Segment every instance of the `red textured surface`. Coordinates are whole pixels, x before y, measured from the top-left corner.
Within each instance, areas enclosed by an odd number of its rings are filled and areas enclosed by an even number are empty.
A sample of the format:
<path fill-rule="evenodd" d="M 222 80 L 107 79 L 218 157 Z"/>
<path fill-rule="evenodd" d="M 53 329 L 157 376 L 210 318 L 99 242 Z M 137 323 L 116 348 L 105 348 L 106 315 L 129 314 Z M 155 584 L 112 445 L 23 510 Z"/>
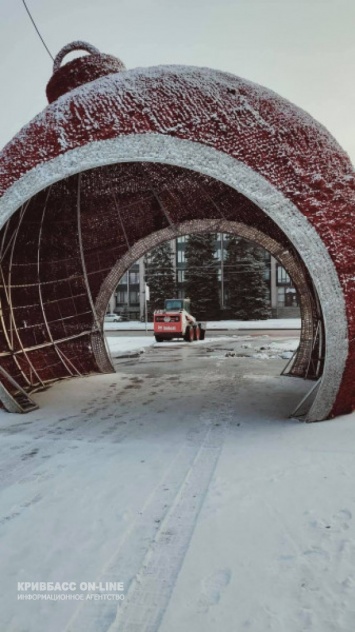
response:
<path fill-rule="evenodd" d="M 354 171 L 348 157 L 325 129 L 296 107 L 269 91 L 230 75 L 206 69 L 171 67 L 128 71 L 108 76 L 73 90 L 48 107 L 9 143 L 0 156 L 0 196 L 25 173 L 44 162 L 93 141 L 109 139 L 128 134 L 159 133 L 205 144 L 236 158 L 264 177 L 296 205 L 299 210 L 314 226 L 327 248 L 336 268 L 346 301 L 350 351 L 341 387 L 332 414 L 351 411 L 355 406 L 353 379 L 355 360 L 355 312 L 354 235 L 355 187 Z M 100 283 L 102 271 L 110 266 L 109 247 L 100 254 L 90 242 L 91 236 L 88 232 L 87 261 L 94 292 Z M 148 230 L 157 229 L 159 222 L 155 217 L 152 202 L 146 224 Z M 133 220 L 129 232 L 134 243 L 141 233 L 139 224 Z M 116 256 L 123 252 L 116 238 Z M 98 230 L 105 232 L 103 218 Z M 82 74 L 83 83 L 88 75 Z M 39 329 L 36 336 L 43 336 Z"/>
<path fill-rule="evenodd" d="M 47 85 L 46 92 L 49 103 L 51 103 L 66 93 L 87 82 L 92 81 L 110 74 L 119 72 L 125 68 L 121 61 L 112 56 L 100 54 L 98 55 L 89 55 L 75 59 L 67 63 L 53 74 Z"/>

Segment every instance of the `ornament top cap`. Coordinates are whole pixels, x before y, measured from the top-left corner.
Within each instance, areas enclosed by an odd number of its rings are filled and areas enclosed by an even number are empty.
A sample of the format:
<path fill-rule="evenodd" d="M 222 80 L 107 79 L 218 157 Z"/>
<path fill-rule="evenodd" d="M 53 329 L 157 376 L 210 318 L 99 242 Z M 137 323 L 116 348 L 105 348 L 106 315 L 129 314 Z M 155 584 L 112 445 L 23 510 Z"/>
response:
<path fill-rule="evenodd" d="M 107 75 L 125 70 L 125 67 L 122 61 L 115 57 L 101 53 L 95 46 L 83 41 L 75 41 L 64 46 L 59 52 L 55 58 L 53 68 L 53 74 L 47 85 L 46 92 L 49 103 L 51 103 L 64 94 L 86 83 Z M 90 54 L 78 57 L 68 62 L 62 66 L 62 62 L 65 56 L 70 53 L 79 50 L 83 50 Z"/>
<path fill-rule="evenodd" d="M 94 46 L 84 41 L 74 41 L 64 46 L 55 57 L 53 67 L 53 73 L 58 71 L 65 56 L 71 52 L 79 50 L 83 50 L 93 55 L 96 54 L 100 54 L 100 51 Z"/>

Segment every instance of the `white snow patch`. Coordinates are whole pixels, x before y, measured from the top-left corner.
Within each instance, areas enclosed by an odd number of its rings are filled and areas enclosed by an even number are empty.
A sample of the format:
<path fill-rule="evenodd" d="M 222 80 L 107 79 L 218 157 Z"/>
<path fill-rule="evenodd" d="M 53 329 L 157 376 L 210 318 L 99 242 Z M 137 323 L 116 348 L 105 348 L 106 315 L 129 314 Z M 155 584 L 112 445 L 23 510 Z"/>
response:
<path fill-rule="evenodd" d="M 127 352 L 144 352 L 145 348 L 153 345 L 154 339 L 152 336 L 148 337 L 120 336 L 118 337 L 106 337 L 106 340 L 109 347 L 110 351 L 113 356 Z"/>
<path fill-rule="evenodd" d="M 277 351 L 283 350 L 286 351 L 292 351 L 296 350 L 300 342 L 296 339 L 290 339 L 286 341 L 279 341 L 271 342 L 269 346 L 270 349 Z"/>
<path fill-rule="evenodd" d="M 301 318 L 291 318 L 289 319 L 272 319 L 252 321 L 225 320 L 221 321 L 207 321 L 207 332 L 212 329 L 266 329 L 301 329 Z M 139 321 L 122 321 L 124 322 L 112 323 L 104 322 L 104 331 L 119 330 L 140 330 L 144 331 L 146 328 L 146 324 Z M 153 330 L 153 323 L 149 322 L 147 325 L 147 330 Z"/>

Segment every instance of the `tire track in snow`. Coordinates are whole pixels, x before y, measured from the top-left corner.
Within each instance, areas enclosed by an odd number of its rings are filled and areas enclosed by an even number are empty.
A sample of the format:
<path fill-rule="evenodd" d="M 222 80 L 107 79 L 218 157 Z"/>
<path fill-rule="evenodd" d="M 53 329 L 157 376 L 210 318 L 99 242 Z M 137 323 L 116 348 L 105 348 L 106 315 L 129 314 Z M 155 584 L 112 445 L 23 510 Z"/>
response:
<path fill-rule="evenodd" d="M 156 578 L 158 584 L 156 589 L 160 596 L 153 618 L 161 620 L 175 584 L 176 578 L 182 564 L 201 508 L 217 463 L 223 444 L 226 425 L 223 421 L 223 414 L 226 409 L 225 384 L 216 384 L 214 368 L 208 367 L 203 378 L 209 381 L 213 377 L 213 399 L 221 421 L 217 422 L 209 411 L 210 402 L 197 412 L 193 424 L 177 448 L 177 453 L 168 470 L 164 471 L 161 481 L 148 498 L 140 514 L 120 538 L 116 550 L 96 578 L 96 582 L 124 582 L 125 602 L 87 601 L 79 603 L 63 632 L 108 632 L 114 626 L 111 630 L 121 629 L 121 611 L 122 605 L 129 618 L 136 607 L 136 601 L 145 602 L 150 587 L 140 581 L 142 577 Z M 164 387 L 174 393 L 177 385 L 166 375 Z M 140 620 L 145 622 L 147 618 L 145 610 L 140 608 Z M 122 630 L 134 630 L 129 621 Z M 137 630 L 145 632 L 146 628 L 139 622 Z M 119 622 L 114 624 L 118 616 Z"/>
<path fill-rule="evenodd" d="M 149 547 L 139 570 L 130 586 L 124 604 L 118 608 L 115 619 L 106 632 L 157 632 L 167 606 L 186 553 L 202 506 L 223 445 L 225 430 L 225 426 L 213 423 L 208 419 L 210 426 L 182 483 L 172 506 L 160 526 L 153 541 Z M 205 421 L 201 415 L 201 422 Z"/>
<path fill-rule="evenodd" d="M 104 566 L 96 579 L 96 582 L 112 582 L 123 581 L 126 591 L 139 571 L 141 567 L 147 551 L 147 542 L 154 541 L 162 523 L 175 501 L 176 497 L 193 465 L 195 459 L 211 427 L 197 421 L 197 425 L 189 429 L 173 460 L 163 474 L 157 486 L 152 490 L 139 514 L 122 535 L 114 552 Z M 78 607 L 64 632 L 77 632 L 82 630 L 86 632 L 96 632 L 106 630 L 108 626 L 116 616 L 116 607 L 106 602 L 85 602 Z"/>
<path fill-rule="evenodd" d="M 198 514 L 223 443 L 224 428 L 211 419 L 211 414 L 200 413 L 178 447 L 176 455 L 163 475 L 158 485 L 153 489 L 139 515 L 121 537 L 116 550 L 97 577 L 96 582 L 111 582 L 124 581 L 125 593 L 129 592 L 142 570 L 148 551 L 153 547 L 159 546 L 160 538 L 166 539 L 171 537 L 171 522 L 176 527 L 184 515 L 176 519 L 171 517 L 173 509 L 175 515 L 181 506 L 181 500 L 178 502 L 187 486 L 191 489 L 190 502 L 194 504 Z M 63 632 L 105 632 L 116 617 L 117 613 L 117 602 L 97 602 L 84 601 L 79 604 Z M 209 461 L 204 479 L 205 484 L 197 485 L 201 468 L 201 449 Z M 188 526 L 194 528 L 195 517 Z M 194 489 L 187 481 L 193 481 Z M 173 546 L 176 546 L 176 537 L 174 536 Z M 178 555 L 181 561 L 185 555 Z"/>

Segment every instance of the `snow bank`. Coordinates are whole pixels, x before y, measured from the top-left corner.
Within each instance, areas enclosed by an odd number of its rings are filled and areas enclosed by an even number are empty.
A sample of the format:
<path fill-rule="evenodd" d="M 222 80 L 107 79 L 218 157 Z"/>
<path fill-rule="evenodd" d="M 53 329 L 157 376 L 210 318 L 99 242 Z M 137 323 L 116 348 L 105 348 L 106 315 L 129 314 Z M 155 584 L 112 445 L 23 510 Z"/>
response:
<path fill-rule="evenodd" d="M 142 337 L 138 336 L 134 337 L 125 336 L 113 337 L 107 337 L 106 341 L 109 347 L 111 355 L 114 357 L 116 354 L 129 353 L 139 353 L 144 352 L 145 348 L 153 345 L 155 341 L 151 335 L 148 337 Z"/>
<path fill-rule="evenodd" d="M 203 341 L 196 341 L 192 343 L 194 348 L 207 345 L 217 344 L 217 349 L 219 343 L 228 342 L 232 343 L 236 347 L 237 351 L 228 350 L 225 354 L 225 350 L 220 357 L 241 357 L 240 350 L 243 356 L 261 359 L 271 359 L 280 358 L 287 359 L 291 357 L 298 346 L 299 342 L 298 338 L 288 339 L 276 342 L 268 342 L 268 336 L 263 336 L 260 343 L 260 337 L 253 339 L 248 336 L 222 336 L 214 337 L 209 336 Z M 161 343 L 156 343 L 154 338 L 150 333 L 146 337 L 134 336 L 111 336 L 106 338 L 112 358 L 116 358 L 125 355 L 138 355 L 144 352 L 148 347 L 155 347 L 158 349 L 188 347 L 192 344 L 178 339 Z M 245 342 L 247 340 L 251 342 Z"/>
<path fill-rule="evenodd" d="M 207 325 L 207 329 L 279 329 L 301 329 L 301 318 L 293 318 L 291 319 L 270 319 L 258 321 L 241 321 L 235 320 L 213 321 L 208 321 Z M 144 331 L 146 328 L 145 324 L 138 321 L 123 321 L 125 322 L 113 323 L 104 323 L 104 331 L 117 330 L 140 330 Z M 147 325 L 147 330 L 153 330 L 153 323 L 149 322 Z"/>

